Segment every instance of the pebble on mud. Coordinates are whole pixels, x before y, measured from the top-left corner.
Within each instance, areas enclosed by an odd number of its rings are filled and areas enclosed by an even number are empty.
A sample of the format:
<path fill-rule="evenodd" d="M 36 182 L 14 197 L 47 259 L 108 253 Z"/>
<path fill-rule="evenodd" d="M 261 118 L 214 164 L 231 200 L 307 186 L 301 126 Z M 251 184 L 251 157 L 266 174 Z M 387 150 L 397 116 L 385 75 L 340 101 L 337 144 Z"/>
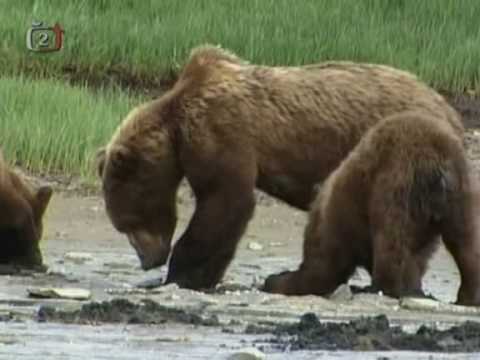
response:
<path fill-rule="evenodd" d="M 83 252 L 69 252 L 64 255 L 64 260 L 67 260 L 77 264 L 82 264 L 88 261 L 89 261 L 93 260 L 93 256 L 89 253 Z"/>
<path fill-rule="evenodd" d="M 262 360 L 266 359 L 266 355 L 262 352 L 259 350 L 255 348 L 244 348 L 228 356 L 227 360 Z"/>
<path fill-rule="evenodd" d="M 139 282 L 135 284 L 135 287 L 140 288 L 147 289 L 151 289 L 158 288 L 162 287 L 164 281 L 163 278 L 157 277 L 156 278 L 144 280 Z M 167 284 L 166 287 L 168 286 Z"/>
<path fill-rule="evenodd" d="M 112 261 L 114 262 L 106 262 L 102 265 L 105 267 L 115 270 L 128 270 L 132 269 L 132 265 L 124 262 L 118 262 Z"/>
<path fill-rule="evenodd" d="M 174 343 L 189 342 L 192 340 L 187 336 L 183 336 L 181 337 L 159 337 L 155 339 L 158 342 L 165 342 Z"/>
<path fill-rule="evenodd" d="M 248 249 L 254 251 L 259 251 L 263 250 L 263 247 L 260 243 L 256 242 L 252 242 L 254 241 L 248 243 Z"/>
<path fill-rule="evenodd" d="M 403 308 L 414 310 L 424 310 L 422 311 L 429 310 L 438 310 L 440 307 L 441 303 L 438 301 L 426 298 L 418 298 L 408 297 L 406 298 L 402 298 L 400 301 L 400 306 Z"/>
<path fill-rule="evenodd" d="M 251 287 L 238 282 L 230 281 L 224 281 L 217 285 L 215 289 L 215 293 L 235 293 L 248 292 L 252 291 Z"/>
<path fill-rule="evenodd" d="M 270 242 L 269 245 L 271 247 L 280 247 L 284 246 L 284 243 L 282 242 Z"/>
<path fill-rule="evenodd" d="M 0 338 L 0 344 L 3 345 L 12 345 L 17 343 L 21 341 L 15 337 L 2 335 Z"/>

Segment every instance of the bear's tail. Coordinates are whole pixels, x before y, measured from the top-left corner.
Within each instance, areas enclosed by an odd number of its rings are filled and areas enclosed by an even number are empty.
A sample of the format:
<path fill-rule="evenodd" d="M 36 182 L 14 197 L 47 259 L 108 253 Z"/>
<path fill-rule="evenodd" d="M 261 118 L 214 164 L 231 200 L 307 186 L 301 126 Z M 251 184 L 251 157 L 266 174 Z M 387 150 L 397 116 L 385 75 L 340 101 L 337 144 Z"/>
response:
<path fill-rule="evenodd" d="M 411 215 L 417 219 L 421 218 L 430 221 L 438 222 L 448 216 L 449 201 L 451 200 L 449 195 L 458 188 L 458 184 L 453 173 L 450 169 L 444 169 L 440 168 L 432 171 L 416 171 L 414 175 L 414 180 L 411 188 L 409 202 Z"/>
<path fill-rule="evenodd" d="M 476 212 L 480 212 L 480 183 L 477 175 L 470 162 L 466 159 L 455 163 L 450 163 L 451 167 L 444 163 L 442 167 L 437 167 L 433 169 L 424 169 L 415 171 L 414 180 L 410 189 L 409 204 L 410 213 L 417 219 L 422 219 L 429 221 L 439 222 L 443 220 L 447 220 L 453 216 L 463 213 L 465 209 L 474 207 Z"/>

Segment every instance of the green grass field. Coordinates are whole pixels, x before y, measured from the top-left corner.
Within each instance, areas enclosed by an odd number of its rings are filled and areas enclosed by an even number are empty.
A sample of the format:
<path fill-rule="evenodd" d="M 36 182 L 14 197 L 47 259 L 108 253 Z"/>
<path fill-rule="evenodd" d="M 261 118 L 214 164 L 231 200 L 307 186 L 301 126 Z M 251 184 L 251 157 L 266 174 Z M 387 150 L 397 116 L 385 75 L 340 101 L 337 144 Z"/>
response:
<path fill-rule="evenodd" d="M 74 87 L 49 80 L 33 80 L 22 78 L 2 77 L 0 81 L 0 98 L 2 102 L 0 108 L 0 122 L 1 146 L 6 158 L 34 171 L 49 172 L 58 172 L 88 176 L 92 174 L 92 161 L 96 151 L 110 136 L 130 107 L 140 103 L 140 99 L 112 89 L 99 92 L 95 94 L 88 91 L 84 88 Z"/>
<path fill-rule="evenodd" d="M 179 67 L 192 47 L 206 42 L 220 44 L 252 62 L 274 65 L 296 65 L 331 59 L 341 59 L 385 63 L 414 72 L 436 88 L 453 92 L 480 91 L 479 71 L 480 57 L 480 0 L 438 0 L 424 1 L 402 0 L 270 0 L 78 0 L 73 2 L 58 0 L 0 0 L 0 77 L 0 124 L 3 134 L 0 144 L 7 156 L 35 170 L 62 171 L 70 173 L 89 174 L 88 158 L 97 147 L 109 138 L 114 127 L 131 106 L 141 100 L 138 96 L 132 97 L 120 90 L 96 89 L 93 95 L 86 86 L 73 88 L 64 80 L 74 72 L 76 84 L 88 85 L 88 81 L 107 85 L 110 72 L 122 73 L 128 78 L 154 82 Z M 64 48 L 58 53 L 40 54 L 27 51 L 25 41 L 27 30 L 35 19 L 51 25 L 58 20 L 65 30 Z"/>

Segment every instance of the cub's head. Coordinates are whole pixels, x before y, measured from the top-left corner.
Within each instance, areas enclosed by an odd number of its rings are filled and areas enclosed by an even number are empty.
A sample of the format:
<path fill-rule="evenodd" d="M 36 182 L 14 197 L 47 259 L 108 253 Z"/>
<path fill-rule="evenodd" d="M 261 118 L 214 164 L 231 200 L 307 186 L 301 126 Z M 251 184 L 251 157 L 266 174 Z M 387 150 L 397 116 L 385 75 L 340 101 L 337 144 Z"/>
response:
<path fill-rule="evenodd" d="M 108 145 L 97 152 L 97 170 L 102 183 L 102 188 L 107 214 L 116 230 L 126 235 L 131 245 L 135 249 L 144 270 L 160 266 L 166 263 L 171 249 L 171 242 L 176 224 L 176 194 L 182 175 L 178 166 L 171 128 L 164 122 L 166 114 L 161 107 L 147 104 L 132 111 L 119 127 Z"/>
<path fill-rule="evenodd" d="M 9 169 L 2 162 L 0 169 L 0 244 L 1 248 L 0 255 L 0 264 L 6 264 L 29 268 L 44 269 L 43 260 L 39 245 L 42 236 L 43 228 L 42 224 L 43 217 L 52 195 L 52 189 L 48 186 L 43 186 L 34 190 L 24 182 L 19 176 Z"/>

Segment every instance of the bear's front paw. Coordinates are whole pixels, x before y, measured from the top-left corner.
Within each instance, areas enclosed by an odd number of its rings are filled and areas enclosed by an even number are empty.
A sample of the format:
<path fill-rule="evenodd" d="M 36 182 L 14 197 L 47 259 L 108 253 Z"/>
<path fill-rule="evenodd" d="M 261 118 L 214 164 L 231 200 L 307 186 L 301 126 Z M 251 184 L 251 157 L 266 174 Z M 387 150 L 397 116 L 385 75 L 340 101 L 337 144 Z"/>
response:
<path fill-rule="evenodd" d="M 287 294 L 292 293 L 291 277 L 294 272 L 286 271 L 281 273 L 268 276 L 265 281 L 264 285 L 259 290 L 270 293 Z"/>
<path fill-rule="evenodd" d="M 180 288 L 184 288 L 198 291 L 202 291 L 212 289 L 215 287 L 218 281 L 209 276 L 206 276 L 200 268 L 196 270 L 179 272 L 174 271 L 170 271 L 167 278 L 165 284 L 173 283 L 177 284 Z"/>

